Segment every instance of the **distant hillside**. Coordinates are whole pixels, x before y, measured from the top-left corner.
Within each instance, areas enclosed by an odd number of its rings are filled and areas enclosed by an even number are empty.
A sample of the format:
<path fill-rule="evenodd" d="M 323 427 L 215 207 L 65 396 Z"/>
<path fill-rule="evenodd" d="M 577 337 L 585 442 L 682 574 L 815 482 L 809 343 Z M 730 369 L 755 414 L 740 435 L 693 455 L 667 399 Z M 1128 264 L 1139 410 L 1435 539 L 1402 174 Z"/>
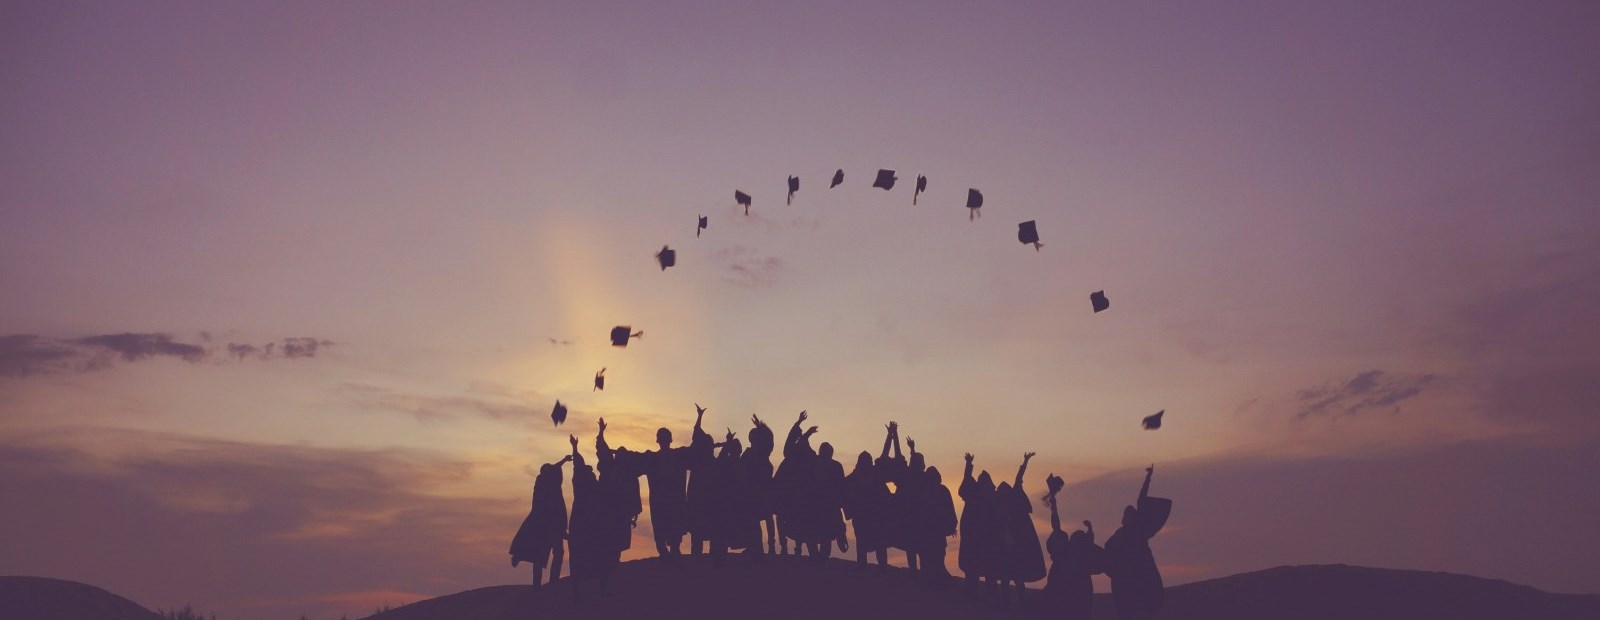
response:
<path fill-rule="evenodd" d="M 536 592 L 528 586 L 492 586 L 426 600 L 373 616 L 368 620 L 503 620 L 535 618 L 703 618 L 752 617 L 780 619 L 908 618 L 934 620 L 995 616 L 994 606 L 965 597 L 957 587 L 947 591 L 931 591 L 914 587 L 903 569 L 864 571 L 837 559 L 821 567 L 793 558 L 773 558 L 758 567 L 733 557 L 727 566 L 715 569 L 702 559 L 686 560 L 682 566 L 665 566 L 652 559 L 624 563 L 613 580 L 614 597 L 602 598 L 589 586 L 584 603 L 575 603 L 566 580 Z M 1163 620 L 1349 620 L 1449 619 L 1454 620 L 1568 619 L 1589 620 L 1600 618 L 1600 596 L 1557 595 L 1505 582 L 1452 574 L 1328 565 L 1275 568 L 1169 588 Z M 1108 595 L 1098 596 L 1095 619 L 1114 617 Z"/>
<path fill-rule="evenodd" d="M 160 620 L 160 616 L 127 599 L 97 587 L 70 581 L 38 577 L 0 576 L 0 618 L 7 620 Z"/>

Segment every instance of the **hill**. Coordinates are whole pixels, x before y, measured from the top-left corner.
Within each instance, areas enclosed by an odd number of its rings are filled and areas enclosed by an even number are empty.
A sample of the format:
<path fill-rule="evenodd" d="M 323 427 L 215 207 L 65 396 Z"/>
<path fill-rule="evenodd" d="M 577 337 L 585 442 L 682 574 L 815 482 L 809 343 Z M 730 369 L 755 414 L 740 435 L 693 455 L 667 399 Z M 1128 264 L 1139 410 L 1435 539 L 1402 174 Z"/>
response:
<path fill-rule="evenodd" d="M 127 599 L 97 587 L 71 581 L 38 577 L 0 576 L 0 617 L 9 620 L 160 620 L 160 616 Z"/>
<path fill-rule="evenodd" d="M 623 564 L 613 579 L 611 597 L 600 597 L 588 583 L 584 602 L 575 602 L 567 580 L 534 592 L 530 586 L 493 586 L 430 599 L 372 616 L 369 620 L 501 620 L 535 618 L 646 618 L 655 619 L 749 617 L 774 618 L 911 618 L 927 620 L 999 616 L 993 603 L 964 596 L 959 586 L 939 592 L 915 587 L 904 569 L 862 570 L 845 561 L 831 560 L 824 567 L 789 556 L 754 565 L 735 557 L 720 569 L 699 558 L 688 558 L 678 567 L 646 559 Z M 1400 619 L 1504 620 L 1517 618 L 1600 619 L 1600 596 L 1553 594 L 1511 583 L 1456 574 L 1332 565 L 1279 567 L 1168 588 L 1167 605 L 1160 617 L 1167 620 Z M 1099 595 L 1094 618 L 1114 618 L 1110 597 Z"/>

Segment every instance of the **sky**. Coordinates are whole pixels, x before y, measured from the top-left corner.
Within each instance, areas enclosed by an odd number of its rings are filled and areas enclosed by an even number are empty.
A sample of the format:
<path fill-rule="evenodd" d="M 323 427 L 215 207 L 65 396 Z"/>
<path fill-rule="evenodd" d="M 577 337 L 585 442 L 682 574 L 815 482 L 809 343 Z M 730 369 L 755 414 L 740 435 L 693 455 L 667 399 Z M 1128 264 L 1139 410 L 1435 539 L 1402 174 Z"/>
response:
<path fill-rule="evenodd" d="M 1038 451 L 1025 488 L 1040 495 L 1046 473 L 1065 476 L 1064 519 L 1113 526 L 1153 462 L 1153 493 L 1175 500 L 1174 517 L 1152 545 L 1169 585 L 1287 564 L 1333 563 L 1460 572 L 1561 592 L 1600 593 L 1600 504 L 1591 473 L 1600 467 L 1600 203 L 1600 5 L 1588 2 L 1141 2 L 475 3 L 8 2 L 0 11 L 0 329 L 0 572 L 91 582 L 155 609 L 191 604 L 227 619 L 335 616 L 529 577 L 505 556 L 540 464 L 559 459 L 572 432 L 591 450 L 596 418 L 606 417 L 615 443 L 644 448 L 661 425 L 686 438 L 699 402 L 711 427 L 747 431 L 755 413 L 781 431 L 804 409 L 848 465 L 894 419 L 954 486 L 966 451 L 997 477 L 1010 478 L 1024 451 Z M 624 350 L 607 345 L 615 324 L 646 332 Z M 1036 220 L 1043 247 L 1018 243 L 1017 223 Z M 892 192 L 868 186 L 878 167 L 899 171 Z M 653 256 L 664 244 L 678 250 L 678 265 L 662 272 Z M 967 188 L 984 192 L 982 217 L 968 220 Z M 559 429 L 548 418 L 557 398 L 573 410 Z M 1139 419 L 1165 409 L 1161 431 L 1141 431 Z M 1101 289 L 1112 307 L 1094 314 L 1087 295 Z M 754 196 L 748 217 L 731 197 L 736 188 Z M 792 206 L 783 203 L 787 176 L 801 178 Z M 929 187 L 912 206 L 916 175 Z"/>

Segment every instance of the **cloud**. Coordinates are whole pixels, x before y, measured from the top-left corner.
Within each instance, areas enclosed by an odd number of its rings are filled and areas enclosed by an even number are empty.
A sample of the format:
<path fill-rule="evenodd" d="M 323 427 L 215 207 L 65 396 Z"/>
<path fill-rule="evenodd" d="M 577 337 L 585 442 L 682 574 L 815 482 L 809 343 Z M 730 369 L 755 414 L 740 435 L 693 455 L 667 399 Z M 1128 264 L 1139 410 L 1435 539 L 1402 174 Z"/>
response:
<path fill-rule="evenodd" d="M 0 337 L 0 377 L 22 377 L 65 370 L 77 352 L 65 345 L 30 334 L 17 334 Z"/>
<path fill-rule="evenodd" d="M 314 358 L 322 348 L 333 345 L 332 341 L 306 337 L 285 338 L 281 341 L 258 346 L 247 343 L 228 343 L 219 347 L 185 342 L 168 333 L 117 333 L 62 339 L 53 339 L 31 334 L 0 335 L 0 377 L 20 378 L 36 375 L 102 370 L 111 367 L 115 361 L 134 362 L 166 357 L 193 363 L 211 361 L 284 358 L 289 359 Z M 210 342 L 210 335 L 202 331 L 202 342 Z"/>
<path fill-rule="evenodd" d="M 783 270 L 784 265 L 782 259 L 774 256 L 764 256 L 758 250 L 744 246 L 735 246 L 721 249 L 712 254 L 712 260 L 725 270 L 723 280 L 741 287 L 752 288 L 770 287 L 776 284 Z"/>
<path fill-rule="evenodd" d="M 352 399 L 357 406 L 368 409 L 406 413 L 423 422 L 435 422 L 470 417 L 481 417 L 498 421 L 530 424 L 541 421 L 548 421 L 550 412 L 546 405 L 532 405 L 525 402 L 506 402 L 471 396 L 434 396 L 402 393 L 386 388 L 363 384 L 347 383 L 340 386 L 339 390 Z"/>
<path fill-rule="evenodd" d="M 1296 396 L 1298 407 L 1296 417 L 1300 419 L 1323 415 L 1355 415 L 1367 410 L 1387 408 L 1397 412 L 1399 403 L 1418 396 L 1429 385 L 1439 378 L 1433 374 L 1407 375 L 1393 375 L 1377 369 L 1363 372 L 1340 384 L 1324 386 L 1299 391 Z"/>
<path fill-rule="evenodd" d="M 476 464 L 423 450 L 361 450 L 247 443 L 135 431 L 71 430 L 0 438 L 0 493 L 27 501 L 9 502 L 0 521 L 8 532 L 27 532 L 26 536 L 0 536 L 0 574 L 37 574 L 79 580 L 122 593 L 148 607 L 171 607 L 189 603 L 236 618 L 245 607 L 255 617 L 292 617 L 303 610 L 321 617 L 369 612 L 376 599 L 352 593 L 446 593 L 511 578 L 500 558 L 526 507 L 525 489 L 504 489 L 505 497 L 474 497 L 467 492 Z"/>

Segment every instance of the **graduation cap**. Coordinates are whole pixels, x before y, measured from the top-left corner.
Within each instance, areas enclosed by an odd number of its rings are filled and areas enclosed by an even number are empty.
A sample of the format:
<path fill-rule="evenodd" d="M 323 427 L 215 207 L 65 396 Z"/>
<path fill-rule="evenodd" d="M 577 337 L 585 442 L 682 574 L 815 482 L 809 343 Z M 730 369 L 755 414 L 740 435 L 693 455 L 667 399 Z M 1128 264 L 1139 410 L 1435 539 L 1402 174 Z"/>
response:
<path fill-rule="evenodd" d="M 983 204 L 983 196 L 979 190 L 975 189 L 969 188 L 969 192 L 966 205 L 969 210 L 969 222 L 976 217 L 981 216 L 980 210 Z"/>
<path fill-rule="evenodd" d="M 891 191 L 897 179 L 895 175 L 895 171 L 886 169 L 880 169 L 874 182 L 872 187 L 880 188 Z"/>
<path fill-rule="evenodd" d="M 792 204 L 792 198 L 799 188 L 799 178 L 794 176 L 788 176 L 788 196 L 785 205 Z"/>
<path fill-rule="evenodd" d="M 748 215 L 748 209 L 750 208 L 752 200 L 750 195 L 738 190 L 736 190 L 734 195 L 736 202 L 744 207 L 745 211 L 745 215 Z"/>
<path fill-rule="evenodd" d="M 554 425 L 558 426 L 566 421 L 568 411 L 567 407 L 557 400 L 551 415 Z"/>
<path fill-rule="evenodd" d="M 1103 290 L 1092 293 L 1090 297 L 1094 313 L 1098 313 L 1109 308 L 1109 301 Z"/>
<path fill-rule="evenodd" d="M 630 333 L 632 327 L 628 326 L 616 326 L 611 330 L 610 337 L 613 346 L 622 347 L 627 347 L 630 338 L 642 338 L 642 331 Z"/>
<path fill-rule="evenodd" d="M 1037 230 L 1035 221 L 1031 220 L 1019 224 L 1018 238 L 1021 243 L 1034 245 L 1037 251 L 1042 245 Z"/>
<path fill-rule="evenodd" d="M 832 179 L 829 188 L 831 189 L 843 183 L 844 179 L 844 173 L 842 169 L 838 169 Z"/>
<path fill-rule="evenodd" d="M 1142 419 L 1142 425 L 1145 430 L 1156 430 L 1160 429 L 1162 422 L 1162 418 L 1164 414 L 1164 409 Z"/>
<path fill-rule="evenodd" d="M 594 381 L 594 387 L 592 391 L 598 390 L 603 391 L 605 387 L 605 379 L 604 374 L 607 369 L 603 367 L 595 374 Z"/>
<path fill-rule="evenodd" d="M 664 245 L 661 251 L 656 254 L 660 266 L 663 271 L 669 267 L 675 266 L 675 258 L 676 252 L 669 247 Z"/>
<path fill-rule="evenodd" d="M 700 215 L 698 219 L 696 237 L 700 237 L 701 231 L 707 228 L 708 222 L 707 216 Z"/>
<path fill-rule="evenodd" d="M 913 205 L 917 205 L 917 197 L 926 190 L 927 181 L 925 176 L 918 174 L 913 200 Z"/>

